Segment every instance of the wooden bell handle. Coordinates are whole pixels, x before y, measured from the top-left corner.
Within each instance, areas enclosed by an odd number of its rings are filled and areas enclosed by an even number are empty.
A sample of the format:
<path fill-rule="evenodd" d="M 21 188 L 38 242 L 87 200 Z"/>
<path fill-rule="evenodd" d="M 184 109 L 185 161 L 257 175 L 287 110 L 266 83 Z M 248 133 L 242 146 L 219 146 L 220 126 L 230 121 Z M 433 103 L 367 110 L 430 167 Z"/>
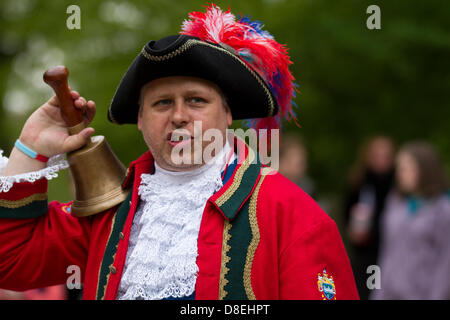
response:
<path fill-rule="evenodd" d="M 68 127 L 73 127 L 78 125 L 83 122 L 83 115 L 81 111 L 76 109 L 73 104 L 74 103 L 68 85 L 68 69 L 64 66 L 58 66 L 49 69 L 44 73 L 43 78 L 44 82 L 48 84 L 51 88 L 52 87 L 59 101 L 59 103 L 63 120 L 65 121 Z"/>

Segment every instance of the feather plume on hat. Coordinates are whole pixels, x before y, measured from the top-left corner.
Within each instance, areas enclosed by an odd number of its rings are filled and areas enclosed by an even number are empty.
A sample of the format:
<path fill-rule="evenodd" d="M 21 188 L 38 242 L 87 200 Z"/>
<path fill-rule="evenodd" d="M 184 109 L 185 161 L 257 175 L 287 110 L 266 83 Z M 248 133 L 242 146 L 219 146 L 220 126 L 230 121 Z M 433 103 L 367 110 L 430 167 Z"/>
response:
<path fill-rule="evenodd" d="M 297 106 L 293 100 L 295 96 L 295 87 L 294 78 L 288 68 L 291 63 L 286 47 L 276 41 L 272 35 L 263 29 L 263 24 L 258 21 L 251 21 L 248 16 L 236 18 L 229 8 L 225 13 L 216 4 L 210 4 L 205 12 L 189 12 L 189 19 L 183 22 L 181 34 L 198 37 L 202 40 L 218 44 L 237 55 L 266 81 L 276 100 L 279 108 L 279 114 L 271 117 L 246 120 L 244 124 L 255 129 L 275 129 L 280 128 L 283 120 L 294 121 L 298 126 L 293 108 Z"/>

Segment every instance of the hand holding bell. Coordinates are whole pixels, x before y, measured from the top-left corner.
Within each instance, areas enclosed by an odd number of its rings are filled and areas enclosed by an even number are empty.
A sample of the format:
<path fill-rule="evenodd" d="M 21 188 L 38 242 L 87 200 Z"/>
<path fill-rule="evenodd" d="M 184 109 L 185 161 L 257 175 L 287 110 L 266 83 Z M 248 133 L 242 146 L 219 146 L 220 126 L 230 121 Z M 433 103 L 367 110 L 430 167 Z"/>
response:
<path fill-rule="evenodd" d="M 72 205 L 72 213 L 78 217 L 92 215 L 106 210 L 124 201 L 129 191 L 123 190 L 121 185 L 122 181 L 125 176 L 126 169 L 114 153 L 103 136 L 92 136 L 85 145 L 78 149 L 67 154 L 67 157 L 74 180 L 76 193 L 75 199 Z M 62 118 L 67 125 L 68 129 L 70 135 L 76 135 L 82 132 L 86 126 L 82 112 L 75 108 L 73 98 L 68 85 L 68 71 L 66 67 L 60 66 L 47 70 L 44 74 L 44 81 L 53 88 L 58 99 Z"/>

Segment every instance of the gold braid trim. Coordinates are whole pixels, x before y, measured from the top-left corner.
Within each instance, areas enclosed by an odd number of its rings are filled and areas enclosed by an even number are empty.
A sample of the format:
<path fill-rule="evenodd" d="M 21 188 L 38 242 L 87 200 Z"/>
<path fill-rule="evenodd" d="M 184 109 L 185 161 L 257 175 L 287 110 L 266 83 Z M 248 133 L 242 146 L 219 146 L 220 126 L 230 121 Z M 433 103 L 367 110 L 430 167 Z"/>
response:
<path fill-rule="evenodd" d="M 107 274 L 106 281 L 106 282 L 104 286 L 104 293 L 102 299 L 103 301 L 104 299 L 106 294 L 107 286 L 109 282 L 110 274 L 111 276 L 111 271 Z M 111 266 L 113 266 L 118 247 L 118 243 L 116 246 L 116 252 L 113 256 L 113 262 L 108 266 L 108 270 L 110 270 Z"/>
<path fill-rule="evenodd" d="M 109 232 L 108 238 L 105 245 L 105 251 L 107 247 L 110 240 L 111 235 L 113 230 L 116 216 L 117 212 L 118 209 L 117 209 L 112 220 L 111 225 L 110 234 Z M 103 261 L 102 260 L 102 264 L 100 266 L 98 274 L 98 279 L 97 284 L 96 295 L 95 300 L 98 300 L 98 285 L 100 282 L 100 276 L 102 268 Z M 108 273 L 106 283 L 104 286 L 104 290 L 103 295 L 101 298 L 103 301 L 106 292 L 106 288 L 109 280 L 110 273 Z M 107 267 L 109 268 L 111 265 Z"/>
<path fill-rule="evenodd" d="M 266 168 L 263 168 L 263 172 L 253 194 L 250 199 L 249 208 L 249 221 L 252 233 L 252 239 L 247 251 L 246 262 L 244 267 L 243 278 L 244 287 L 248 298 L 251 300 L 256 300 L 256 299 L 251 283 L 251 270 L 254 257 L 256 250 L 260 240 L 260 235 L 257 218 L 257 200 L 259 192 L 260 187 L 265 177 L 264 172 Z"/>
<path fill-rule="evenodd" d="M 201 45 L 209 47 L 220 51 L 232 57 L 249 71 L 255 78 L 264 90 L 267 98 L 269 102 L 269 110 L 267 117 L 272 116 L 275 108 L 273 99 L 271 94 L 266 83 L 257 75 L 255 71 L 251 68 L 235 54 L 221 47 L 216 46 L 206 42 L 194 39 L 188 39 L 184 44 L 174 51 L 165 55 L 152 55 L 146 52 L 145 47 L 141 50 L 141 54 L 146 58 L 151 61 L 155 61 L 159 62 L 171 59 L 187 50 L 195 45 Z"/>
<path fill-rule="evenodd" d="M 221 264 L 220 276 L 219 285 L 219 295 L 218 299 L 223 300 L 226 296 L 229 293 L 224 289 L 228 282 L 229 282 L 226 278 L 227 272 L 228 274 L 229 268 L 225 265 L 230 261 L 230 257 L 227 254 L 231 247 L 228 245 L 228 241 L 232 238 L 229 232 L 232 226 L 229 221 L 225 220 L 224 222 L 223 237 L 222 245 Z"/>
<path fill-rule="evenodd" d="M 1 207 L 12 209 L 16 209 L 22 207 L 31 203 L 35 201 L 42 200 L 47 200 L 47 193 L 37 193 L 25 198 L 18 200 L 8 200 L 0 199 L 0 207 Z"/>
<path fill-rule="evenodd" d="M 174 51 L 165 55 L 152 55 L 146 52 L 145 46 L 142 48 L 141 53 L 147 60 L 159 62 L 168 60 L 173 58 L 194 46 L 195 45 L 201 45 L 213 48 L 227 54 L 232 57 L 248 70 L 249 73 L 254 77 L 264 90 L 269 103 L 269 108 L 268 112 L 267 117 L 274 116 L 275 104 L 267 84 L 260 76 L 235 54 L 224 48 L 215 46 L 209 43 L 194 39 L 188 39 L 184 44 Z M 111 108 L 110 107 L 108 111 L 111 121 L 114 123 L 119 124 L 113 116 Z"/>
<path fill-rule="evenodd" d="M 239 187 L 242 181 L 243 176 L 250 165 L 254 160 L 255 158 L 255 154 L 251 148 L 247 148 L 249 152 L 247 157 L 239 168 L 236 173 L 233 181 L 231 185 L 216 201 L 216 203 L 218 207 L 222 206 L 225 202 L 229 200 Z"/>

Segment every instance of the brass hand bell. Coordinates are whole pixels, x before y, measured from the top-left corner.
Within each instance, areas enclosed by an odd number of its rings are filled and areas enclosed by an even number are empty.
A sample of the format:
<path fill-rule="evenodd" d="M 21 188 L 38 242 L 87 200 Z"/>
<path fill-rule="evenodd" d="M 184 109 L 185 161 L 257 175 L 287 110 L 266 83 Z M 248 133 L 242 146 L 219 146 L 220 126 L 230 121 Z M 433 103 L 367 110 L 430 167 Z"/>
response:
<path fill-rule="evenodd" d="M 67 154 L 67 158 L 74 181 L 76 194 L 75 199 L 72 205 L 72 214 L 79 217 L 88 216 L 107 210 L 124 201 L 130 190 L 122 190 L 122 182 L 126 173 L 126 169 L 111 149 L 104 136 L 92 136 L 88 143 L 79 149 Z M 66 67 L 62 66 L 58 66 L 50 69 L 45 72 L 43 77 L 45 82 L 52 87 L 59 100 L 62 117 L 68 126 L 69 134 L 73 135 L 83 130 L 86 126 L 83 120 L 83 116 L 82 112 L 76 109 L 73 104 L 73 100 L 68 85 L 68 71 Z"/>

